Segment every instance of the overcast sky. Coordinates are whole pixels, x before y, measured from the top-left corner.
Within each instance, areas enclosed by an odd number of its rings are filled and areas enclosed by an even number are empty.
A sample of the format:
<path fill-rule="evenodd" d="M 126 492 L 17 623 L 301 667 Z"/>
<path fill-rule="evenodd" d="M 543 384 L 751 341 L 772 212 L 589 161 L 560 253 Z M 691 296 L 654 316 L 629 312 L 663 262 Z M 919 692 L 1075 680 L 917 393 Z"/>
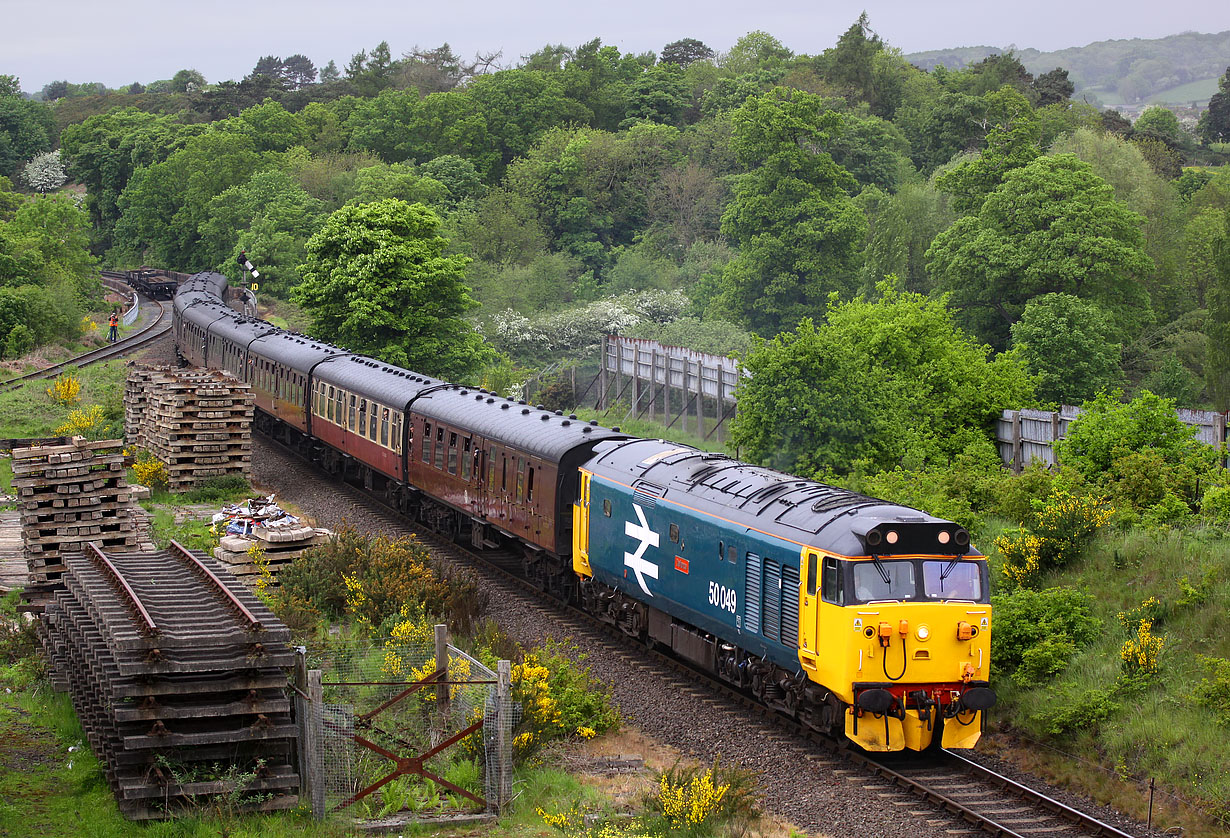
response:
<path fill-rule="evenodd" d="M 1088 0 L 1034 0 L 1009 4 L 974 0 L 713 0 L 704 4 L 673 0 L 627 0 L 599 3 L 582 0 L 471 0 L 457 3 L 386 0 L 226 0 L 196 3 L 167 0 L 2 0 L 4 26 L 0 27 L 0 74 L 19 75 L 24 90 L 35 93 L 51 80 L 98 81 L 110 87 L 169 78 L 180 68 L 196 68 L 211 82 L 244 77 L 262 55 L 305 54 L 320 67 L 333 58 L 341 69 L 352 54 L 387 40 L 395 58 L 417 46 L 431 48 L 447 41 L 460 56 L 502 49 L 505 66 L 549 42 L 575 46 L 596 37 L 630 52 L 659 51 L 664 44 L 686 37 L 698 38 L 717 51 L 728 49 L 743 33 L 764 29 L 796 52 L 814 54 L 829 48 L 865 8 L 873 28 L 888 43 L 907 52 L 976 45 L 1054 50 L 1108 39 L 1155 38 L 1186 31 L 1214 33 L 1230 29 L 1230 4 L 1222 0 L 1121 0 L 1117 3 Z"/>

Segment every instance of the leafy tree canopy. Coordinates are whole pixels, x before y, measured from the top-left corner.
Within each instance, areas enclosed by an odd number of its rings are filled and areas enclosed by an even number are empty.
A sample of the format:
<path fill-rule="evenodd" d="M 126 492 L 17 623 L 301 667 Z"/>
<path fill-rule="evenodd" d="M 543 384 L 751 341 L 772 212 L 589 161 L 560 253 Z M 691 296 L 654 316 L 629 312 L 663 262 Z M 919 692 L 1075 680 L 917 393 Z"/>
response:
<path fill-rule="evenodd" d="M 1123 382 L 1119 365 L 1121 348 L 1116 340 L 1115 329 L 1106 315 L 1096 304 L 1068 294 L 1051 293 L 1035 298 L 1026 303 L 1021 319 L 1011 326 L 1012 345 L 1028 370 L 1037 377 L 1037 394 L 1040 399 L 1051 403 L 1077 404 L 1093 398 L 1099 392 L 1113 390 Z"/>
<path fill-rule="evenodd" d="M 832 290 L 849 296 L 856 280 L 855 256 L 865 234 L 865 219 L 847 194 L 855 185 L 851 175 L 835 163 L 827 150 L 844 123 L 841 115 L 827 108 L 819 96 L 777 87 L 766 95 L 749 98 L 732 116 L 734 131 L 731 142 L 737 161 L 752 170 L 737 179 L 732 200 L 722 218 L 722 232 L 740 246 L 740 254 L 726 267 L 724 305 L 736 321 L 760 335 L 772 335 L 820 311 Z"/>
<path fill-rule="evenodd" d="M 858 468 L 877 470 L 904 464 L 916 468 L 928 462 L 943 463 L 975 439 L 988 438 L 1001 409 L 1031 402 L 1032 384 L 1022 365 L 1008 354 L 994 357 L 955 325 L 943 301 L 916 294 L 897 292 L 882 284 L 880 300 L 830 304 L 825 326 L 806 320 L 798 327 L 754 348 L 744 362 L 751 375 L 739 388 L 739 412 L 732 426 L 732 441 L 751 459 L 798 474 L 815 475 L 831 470 L 842 473 Z"/>
<path fill-rule="evenodd" d="M 682 67 L 686 67 L 695 62 L 711 60 L 715 54 L 713 50 L 697 39 L 691 38 L 685 38 L 669 43 L 663 47 L 660 57 L 661 62 L 673 64 Z"/>
<path fill-rule="evenodd" d="M 468 257 L 445 254 L 449 242 L 439 235 L 440 219 L 427 207 L 389 198 L 368 204 L 344 207 L 331 215 L 322 229 L 308 240 L 306 261 L 299 269 L 305 281 L 295 289 L 294 298 L 312 314 L 319 337 L 429 375 L 458 380 L 481 367 L 494 355 L 462 315 L 476 306 L 463 282 Z"/>
<path fill-rule="evenodd" d="M 1141 280 L 1153 267 L 1145 251 L 1140 217 L 1115 200 L 1112 188 L 1074 155 L 1040 157 L 1027 165 L 1007 173 L 1002 184 L 985 200 L 977 215 L 964 216 L 936 238 L 927 253 L 928 269 L 940 288 L 951 291 L 953 303 L 963 309 L 967 320 L 976 324 L 983 335 L 1002 347 L 1006 342 L 1008 327 L 1017 320 L 1030 298 L 1057 291 L 1096 301 L 1111 313 L 1117 328 L 1126 334 L 1136 331 L 1150 316 L 1150 300 Z"/>

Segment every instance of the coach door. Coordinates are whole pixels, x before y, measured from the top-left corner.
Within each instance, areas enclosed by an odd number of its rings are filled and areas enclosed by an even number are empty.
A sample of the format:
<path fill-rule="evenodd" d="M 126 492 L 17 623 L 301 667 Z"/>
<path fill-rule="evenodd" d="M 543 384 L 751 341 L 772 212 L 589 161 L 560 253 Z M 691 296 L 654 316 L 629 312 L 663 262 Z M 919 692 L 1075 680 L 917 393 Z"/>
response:
<path fill-rule="evenodd" d="M 817 552 L 805 549 L 802 553 L 802 570 L 799 588 L 799 655 L 801 664 L 807 669 L 816 670 L 817 628 L 819 609 L 818 578 L 820 573 L 821 557 Z"/>

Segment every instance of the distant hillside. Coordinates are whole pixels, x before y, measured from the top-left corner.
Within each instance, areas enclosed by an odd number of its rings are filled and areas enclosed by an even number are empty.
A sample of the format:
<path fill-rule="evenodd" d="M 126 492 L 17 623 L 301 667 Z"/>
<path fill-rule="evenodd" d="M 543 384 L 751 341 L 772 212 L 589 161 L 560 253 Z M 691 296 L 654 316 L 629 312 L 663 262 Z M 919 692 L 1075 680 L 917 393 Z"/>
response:
<path fill-rule="evenodd" d="M 957 69 L 978 62 L 989 56 L 1012 49 L 1028 70 L 1035 75 L 1060 67 L 1066 68 L 1076 88 L 1075 99 L 1083 96 L 1110 105 L 1132 105 L 1155 101 L 1189 105 L 1193 101 L 1205 102 L 1216 89 L 1216 81 L 1230 66 L 1230 34 L 1230 30 L 1216 34 L 1184 33 L 1157 39 L 1108 40 L 1052 52 L 984 46 L 964 47 L 908 54 L 906 59 L 927 70 L 939 65 Z"/>

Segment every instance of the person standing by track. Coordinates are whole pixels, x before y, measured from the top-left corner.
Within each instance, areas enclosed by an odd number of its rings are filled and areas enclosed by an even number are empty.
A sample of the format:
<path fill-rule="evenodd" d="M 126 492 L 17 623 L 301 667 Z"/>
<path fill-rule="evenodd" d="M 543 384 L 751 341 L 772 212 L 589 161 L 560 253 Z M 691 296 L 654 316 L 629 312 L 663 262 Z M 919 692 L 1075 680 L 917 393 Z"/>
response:
<path fill-rule="evenodd" d="M 116 342 L 118 338 L 118 328 L 119 320 L 118 311 L 113 309 L 109 319 L 109 325 L 108 342 Z"/>

